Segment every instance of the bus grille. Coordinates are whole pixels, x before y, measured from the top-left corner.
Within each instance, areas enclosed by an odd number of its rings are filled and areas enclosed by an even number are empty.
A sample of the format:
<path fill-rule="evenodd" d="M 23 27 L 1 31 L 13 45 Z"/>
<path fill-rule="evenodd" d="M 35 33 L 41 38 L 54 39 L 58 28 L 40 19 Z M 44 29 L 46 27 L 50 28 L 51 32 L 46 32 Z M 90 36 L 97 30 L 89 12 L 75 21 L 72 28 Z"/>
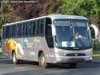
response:
<path fill-rule="evenodd" d="M 83 53 L 72 53 L 70 54 L 65 55 L 67 56 L 85 56 L 85 54 Z"/>

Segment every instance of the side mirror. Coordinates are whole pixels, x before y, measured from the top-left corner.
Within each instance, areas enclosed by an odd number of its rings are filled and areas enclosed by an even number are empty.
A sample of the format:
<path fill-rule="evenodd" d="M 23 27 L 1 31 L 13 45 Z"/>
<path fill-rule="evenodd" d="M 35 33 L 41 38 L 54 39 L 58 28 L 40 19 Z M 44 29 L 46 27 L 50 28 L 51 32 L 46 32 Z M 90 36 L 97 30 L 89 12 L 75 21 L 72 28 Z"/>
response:
<path fill-rule="evenodd" d="M 90 31 L 95 31 L 91 33 L 95 35 L 93 36 L 92 34 L 93 39 L 92 37 L 93 41 L 98 41 L 99 39 L 99 30 L 97 26 L 93 24 L 92 24 L 89 26 L 93 29 Z"/>

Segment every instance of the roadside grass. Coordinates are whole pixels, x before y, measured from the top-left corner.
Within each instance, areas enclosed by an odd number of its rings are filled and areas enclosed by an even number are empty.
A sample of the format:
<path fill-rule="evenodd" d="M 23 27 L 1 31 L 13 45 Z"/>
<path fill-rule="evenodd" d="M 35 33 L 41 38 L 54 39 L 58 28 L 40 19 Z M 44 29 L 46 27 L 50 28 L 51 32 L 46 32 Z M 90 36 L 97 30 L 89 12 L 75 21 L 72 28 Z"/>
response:
<path fill-rule="evenodd" d="M 95 43 L 94 47 L 95 45 L 94 50 L 93 58 L 100 58 L 100 43 Z"/>
<path fill-rule="evenodd" d="M 93 56 L 100 56 L 100 54 L 93 54 Z"/>
<path fill-rule="evenodd" d="M 93 54 L 93 58 L 100 58 L 100 54 Z"/>
<path fill-rule="evenodd" d="M 0 46 L 0 55 L 2 52 L 2 48 Z"/>

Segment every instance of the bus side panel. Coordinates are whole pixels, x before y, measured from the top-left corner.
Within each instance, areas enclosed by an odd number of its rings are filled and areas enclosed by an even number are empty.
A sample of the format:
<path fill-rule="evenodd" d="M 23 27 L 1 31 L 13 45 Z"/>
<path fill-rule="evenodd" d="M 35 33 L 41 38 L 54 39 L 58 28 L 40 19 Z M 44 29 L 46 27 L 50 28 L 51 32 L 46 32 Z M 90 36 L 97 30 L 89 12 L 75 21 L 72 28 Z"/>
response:
<path fill-rule="evenodd" d="M 14 39 L 17 43 L 18 47 L 17 45 L 18 49 L 17 47 L 17 55 L 18 55 L 17 59 L 28 60 L 34 61 L 38 61 L 38 55 L 39 51 L 42 51 L 44 54 L 46 58 L 46 62 L 50 62 L 49 53 L 49 48 L 48 47 L 44 36 L 38 36 L 36 37 L 24 37 L 23 39 L 19 38 Z M 22 42 L 24 43 L 21 43 Z"/>
<path fill-rule="evenodd" d="M 2 39 L 2 54 L 6 56 L 7 58 L 11 58 L 10 55 L 11 57 L 10 48 L 11 50 L 10 45 L 8 39 Z"/>
<path fill-rule="evenodd" d="M 13 49 L 16 53 L 17 59 L 25 60 L 38 61 L 38 55 L 39 51 L 42 51 L 44 54 L 46 58 L 46 62 L 49 62 L 50 64 L 50 57 L 51 59 L 50 54 L 54 53 L 54 49 L 52 49 L 48 48 L 48 46 L 46 40 L 44 36 L 39 36 L 35 37 L 30 37 L 18 38 L 4 39 L 2 41 L 3 46 L 2 44 L 3 52 L 3 54 L 7 55 L 8 57 L 12 55 L 12 53 Z M 53 61 L 53 56 L 52 59 Z"/>
<path fill-rule="evenodd" d="M 49 55 L 48 57 L 49 52 L 49 48 L 47 46 L 46 41 L 44 36 L 38 36 L 36 37 L 24 37 L 23 40 L 23 46 L 24 54 L 23 59 L 25 60 L 38 61 L 38 55 L 39 51 L 42 51 L 46 57 L 46 61 L 49 62 Z"/>

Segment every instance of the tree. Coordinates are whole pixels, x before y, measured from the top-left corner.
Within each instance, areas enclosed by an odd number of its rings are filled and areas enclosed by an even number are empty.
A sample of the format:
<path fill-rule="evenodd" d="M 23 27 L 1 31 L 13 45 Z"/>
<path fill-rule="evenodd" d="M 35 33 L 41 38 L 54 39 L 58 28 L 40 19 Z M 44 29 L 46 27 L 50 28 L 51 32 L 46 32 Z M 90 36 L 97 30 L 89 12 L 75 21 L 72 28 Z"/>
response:
<path fill-rule="evenodd" d="M 60 8 L 62 14 L 73 15 L 79 15 L 88 17 L 88 18 L 92 24 L 93 23 L 100 25 L 98 24 L 100 24 L 99 19 L 100 21 L 100 0 L 65 0 L 65 2 Z M 96 21 L 95 19 L 96 17 Z"/>
<path fill-rule="evenodd" d="M 62 6 L 65 1 L 63 0 L 51 0 L 47 3 L 46 4 L 43 11 L 42 15 L 52 14 L 59 13 L 60 13 L 60 9 L 59 11 L 60 6 Z"/>
<path fill-rule="evenodd" d="M 0 28 L 3 26 L 1 25 L 5 23 L 4 19 L 5 20 L 9 15 L 10 17 L 10 14 L 12 11 L 13 10 L 9 4 L 3 4 L 3 6 L 4 7 L 0 8 Z"/>
<path fill-rule="evenodd" d="M 20 4 L 21 3 L 14 4 L 10 4 L 13 9 L 12 14 L 13 14 L 22 18 L 22 21 L 24 19 L 28 19 L 40 16 L 40 15 L 43 11 L 43 8 L 46 2 L 50 1 L 48 0 L 35 0 L 39 2 L 40 3 L 33 4 L 29 3 L 31 4 L 26 3 Z M 35 1 L 33 0 L 24 0 L 27 1 Z M 14 0 L 12 0 L 12 1 L 13 1 Z"/>

